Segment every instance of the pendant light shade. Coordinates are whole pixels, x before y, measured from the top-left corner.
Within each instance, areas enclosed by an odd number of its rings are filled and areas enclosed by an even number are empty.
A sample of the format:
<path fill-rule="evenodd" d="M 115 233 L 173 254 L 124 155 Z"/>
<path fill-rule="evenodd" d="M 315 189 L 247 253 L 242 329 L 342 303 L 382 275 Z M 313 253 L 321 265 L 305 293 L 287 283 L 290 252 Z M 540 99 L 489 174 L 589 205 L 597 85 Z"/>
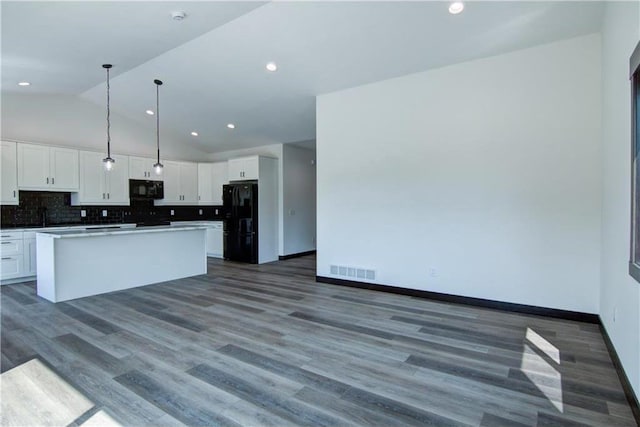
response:
<path fill-rule="evenodd" d="M 103 64 L 102 67 L 106 69 L 107 77 L 107 157 L 103 159 L 103 163 L 105 171 L 110 171 L 113 169 L 115 161 L 111 156 L 110 151 L 110 87 L 109 72 L 112 67 L 112 64 Z"/>
<path fill-rule="evenodd" d="M 153 166 L 154 170 L 157 175 L 161 175 L 163 170 L 163 166 L 160 162 L 159 133 L 159 119 L 160 115 L 159 108 L 159 88 L 163 83 L 161 80 L 155 79 L 154 82 L 156 85 L 156 122 L 157 156 L 157 162 Z"/>

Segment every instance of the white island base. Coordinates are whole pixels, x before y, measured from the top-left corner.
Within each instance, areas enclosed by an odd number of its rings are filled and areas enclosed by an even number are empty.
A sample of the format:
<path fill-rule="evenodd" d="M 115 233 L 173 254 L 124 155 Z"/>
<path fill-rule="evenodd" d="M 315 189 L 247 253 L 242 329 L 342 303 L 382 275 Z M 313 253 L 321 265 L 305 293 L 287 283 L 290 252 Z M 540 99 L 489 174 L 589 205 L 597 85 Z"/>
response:
<path fill-rule="evenodd" d="M 53 303 L 192 276 L 206 274 L 207 266 L 205 239 L 206 229 L 201 226 L 185 226 L 183 227 L 151 227 L 113 230 L 92 230 L 49 232 L 37 233 L 37 294 Z"/>

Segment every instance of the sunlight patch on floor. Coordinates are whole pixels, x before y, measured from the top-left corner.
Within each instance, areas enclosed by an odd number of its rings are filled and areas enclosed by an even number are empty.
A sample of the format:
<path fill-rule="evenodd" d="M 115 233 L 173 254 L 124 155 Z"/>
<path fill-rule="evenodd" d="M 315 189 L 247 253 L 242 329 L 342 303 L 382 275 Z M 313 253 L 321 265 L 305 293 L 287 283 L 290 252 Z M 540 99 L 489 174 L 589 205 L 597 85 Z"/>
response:
<path fill-rule="evenodd" d="M 81 426 L 86 427 L 121 427 L 121 425 L 105 412 L 102 410 L 100 410 L 97 412 L 83 423 L 82 422 Z"/>
<path fill-rule="evenodd" d="M 1 410 L 0 425 L 5 426 L 27 426 L 31 425 L 44 426 L 53 426 L 68 425 L 94 406 L 92 402 L 61 378 L 38 359 L 34 359 L 3 373 L 0 378 L 0 406 Z"/>
<path fill-rule="evenodd" d="M 526 338 L 529 343 L 524 345 L 524 349 L 520 369 L 554 406 L 561 413 L 563 413 L 562 386 L 562 381 L 561 374 L 555 366 L 560 367 L 560 351 L 551 343 L 531 329 L 527 327 Z M 548 356 L 551 362 L 547 360 L 537 352 L 534 348 Z"/>

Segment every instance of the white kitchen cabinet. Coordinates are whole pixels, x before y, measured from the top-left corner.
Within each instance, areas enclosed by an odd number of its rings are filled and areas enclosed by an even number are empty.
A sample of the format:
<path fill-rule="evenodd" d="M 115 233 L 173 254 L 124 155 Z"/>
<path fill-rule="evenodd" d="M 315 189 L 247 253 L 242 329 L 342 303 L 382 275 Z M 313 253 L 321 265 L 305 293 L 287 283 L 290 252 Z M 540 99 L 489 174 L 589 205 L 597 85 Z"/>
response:
<path fill-rule="evenodd" d="M 1 161 L 0 166 L 1 172 L 0 193 L 0 204 L 5 205 L 19 205 L 19 195 L 17 181 L 17 144 L 14 142 L 2 141 L 0 147 L 0 153 Z"/>
<path fill-rule="evenodd" d="M 23 248 L 23 276 L 34 276 L 37 274 L 36 255 L 36 237 L 27 238 L 25 233 L 24 243 Z"/>
<path fill-rule="evenodd" d="M 159 200 L 155 200 L 155 205 L 196 205 L 198 202 L 198 167 L 196 163 L 185 162 L 165 161 L 163 170 L 164 192 L 164 198 Z"/>
<path fill-rule="evenodd" d="M 115 163 L 112 171 L 105 171 L 103 162 L 104 154 L 99 152 L 79 151 L 80 175 L 80 187 L 78 192 L 71 195 L 71 205 L 129 205 L 129 188 L 128 184 L 129 168 L 129 160 L 128 156 L 115 155 Z"/>
<path fill-rule="evenodd" d="M 79 159 L 78 150 L 31 144 L 17 143 L 17 152 L 18 189 L 28 190 L 61 191 L 79 191 Z"/>
<path fill-rule="evenodd" d="M 242 158 L 230 159 L 228 162 L 228 181 L 259 180 L 259 156 L 251 156 Z"/>
<path fill-rule="evenodd" d="M 198 163 L 198 205 L 222 205 L 222 186 L 228 182 L 227 174 L 228 168 L 227 162 L 218 162 L 214 163 Z"/>
<path fill-rule="evenodd" d="M 159 175 L 156 174 L 152 166 L 157 163 L 157 159 L 129 156 L 129 179 L 148 180 L 163 180 L 163 174 Z"/>
<path fill-rule="evenodd" d="M 213 163 L 198 163 L 198 205 L 206 205 L 213 204 L 213 184 L 212 177 Z"/>
<path fill-rule="evenodd" d="M 3 232 L 0 236 L 0 258 L 1 264 L 0 278 L 1 280 L 18 278 L 24 276 L 24 257 L 23 234 L 22 232 Z"/>
<path fill-rule="evenodd" d="M 207 229 L 206 242 L 207 251 L 207 255 L 211 257 L 223 258 L 223 221 L 214 221 Z"/>

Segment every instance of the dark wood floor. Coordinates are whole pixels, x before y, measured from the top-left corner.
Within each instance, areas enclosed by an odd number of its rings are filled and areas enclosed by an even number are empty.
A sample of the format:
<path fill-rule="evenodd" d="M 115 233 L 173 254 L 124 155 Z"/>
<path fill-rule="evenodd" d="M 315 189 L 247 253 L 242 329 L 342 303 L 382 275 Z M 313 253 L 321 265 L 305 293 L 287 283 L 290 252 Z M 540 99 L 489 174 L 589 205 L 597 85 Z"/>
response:
<path fill-rule="evenodd" d="M 1 363 L 2 372 L 37 356 L 96 405 L 124 425 L 243 425 L 247 426 L 410 425 L 554 426 L 559 425 L 627 426 L 636 425 L 597 325 L 488 310 L 314 282 L 315 258 L 311 256 L 258 266 L 210 260 L 208 275 L 56 304 L 52 304 L 36 296 L 34 283 L 1 287 L 2 332 Z"/>

